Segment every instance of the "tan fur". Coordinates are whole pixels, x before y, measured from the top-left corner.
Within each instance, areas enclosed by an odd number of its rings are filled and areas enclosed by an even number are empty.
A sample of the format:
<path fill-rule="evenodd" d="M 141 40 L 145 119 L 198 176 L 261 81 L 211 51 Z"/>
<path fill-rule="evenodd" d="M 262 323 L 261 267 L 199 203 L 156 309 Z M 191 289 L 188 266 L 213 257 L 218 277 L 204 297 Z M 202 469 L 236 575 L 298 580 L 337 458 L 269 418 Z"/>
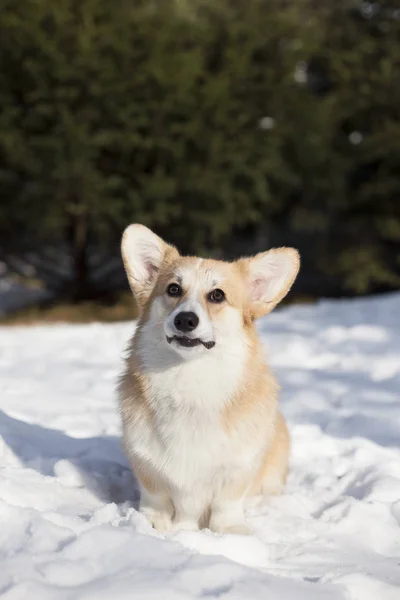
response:
<path fill-rule="evenodd" d="M 243 421 L 243 416 L 250 412 L 254 414 L 254 427 L 259 428 L 260 424 L 258 418 L 263 416 L 273 422 L 275 416 L 279 387 L 277 382 L 265 362 L 261 346 L 253 323 L 246 324 L 249 347 L 249 355 L 246 367 L 246 376 L 237 392 L 232 399 L 232 401 L 226 408 L 223 413 L 223 418 L 224 426 L 228 433 L 238 427 Z M 248 430 L 248 435 L 252 436 L 252 431 Z"/>
<path fill-rule="evenodd" d="M 119 393 L 125 448 L 142 489 L 141 510 L 157 529 L 169 529 L 172 518 L 177 527 L 196 522 L 202 524 L 205 513 L 209 515 L 208 525 L 216 531 L 246 533 L 246 527 L 240 517 L 240 506 L 246 495 L 279 493 L 283 488 L 288 469 L 290 440 L 285 422 L 278 410 L 279 387 L 266 362 L 253 319 L 270 311 L 285 295 L 294 281 L 299 265 L 298 253 L 294 249 L 282 248 L 231 263 L 180 256 L 177 250 L 141 226 L 132 226 L 124 236 L 122 253 L 129 281 L 141 311 L 136 332 L 129 346 L 129 354 L 119 386 Z M 208 335 L 213 335 L 216 343 L 212 350 L 201 350 L 197 360 L 182 358 L 171 349 L 163 332 L 169 317 L 194 301 L 207 325 Z M 207 295 L 215 288 L 223 289 L 226 299 L 220 304 L 210 302 Z M 170 283 L 182 284 L 182 295 L 170 298 L 165 292 Z M 138 251 L 144 254 L 143 263 L 129 255 L 136 247 L 136 236 Z M 211 454 L 215 452 L 215 476 L 211 476 L 213 467 Z M 283 271 L 281 279 L 274 272 Z M 262 282 L 265 271 L 267 283 Z"/>
<path fill-rule="evenodd" d="M 251 489 L 251 494 L 256 495 L 260 494 L 271 495 L 280 494 L 283 490 L 286 480 L 289 468 L 290 437 L 286 423 L 281 413 L 278 412 L 274 435 L 272 443 L 265 453 L 263 462 L 256 479 Z"/>

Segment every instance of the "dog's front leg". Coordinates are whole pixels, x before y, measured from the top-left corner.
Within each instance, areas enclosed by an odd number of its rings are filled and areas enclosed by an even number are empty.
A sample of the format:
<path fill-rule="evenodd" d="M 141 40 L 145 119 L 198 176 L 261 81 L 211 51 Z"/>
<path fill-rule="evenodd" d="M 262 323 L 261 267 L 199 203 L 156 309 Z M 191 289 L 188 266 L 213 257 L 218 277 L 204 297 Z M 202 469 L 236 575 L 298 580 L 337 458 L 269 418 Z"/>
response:
<path fill-rule="evenodd" d="M 227 533 L 245 535 L 252 534 L 251 530 L 245 521 L 244 508 L 244 499 L 249 488 L 249 483 L 246 481 L 232 481 L 225 482 L 215 495 L 211 505 L 211 511 L 209 527 L 211 530 L 220 533 Z"/>
<path fill-rule="evenodd" d="M 165 532 L 171 529 L 174 509 L 170 498 L 167 493 L 156 492 L 151 493 L 142 487 L 141 492 L 140 505 L 139 512 L 145 515 L 155 529 L 161 532 Z"/>
<path fill-rule="evenodd" d="M 159 531 L 165 532 L 171 529 L 174 510 L 170 494 L 166 485 L 149 466 L 149 465 L 136 456 L 132 462 L 132 467 L 140 487 L 140 497 L 139 512 L 145 515 L 153 527 Z"/>
<path fill-rule="evenodd" d="M 173 494 L 173 501 L 175 509 L 175 514 L 173 522 L 173 530 L 195 530 L 199 529 L 199 524 L 207 505 L 207 500 L 199 489 L 196 494 L 194 490 L 193 493 L 187 494 L 181 491 Z"/>

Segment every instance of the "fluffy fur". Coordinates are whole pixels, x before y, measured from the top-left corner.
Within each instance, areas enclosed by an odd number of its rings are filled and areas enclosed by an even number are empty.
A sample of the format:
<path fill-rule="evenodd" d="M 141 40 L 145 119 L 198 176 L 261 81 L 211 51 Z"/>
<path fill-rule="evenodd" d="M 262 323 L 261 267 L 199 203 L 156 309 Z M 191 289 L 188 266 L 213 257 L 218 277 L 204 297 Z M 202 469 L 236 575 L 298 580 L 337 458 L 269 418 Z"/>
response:
<path fill-rule="evenodd" d="M 129 282 L 141 312 L 137 328 L 129 347 L 129 354 L 119 387 L 124 446 L 141 488 L 140 510 L 158 530 L 206 527 L 218 532 L 249 533 L 244 516 L 244 500 L 255 494 L 273 494 L 281 492 L 287 475 L 289 452 L 289 435 L 283 418 L 278 410 L 278 386 L 265 361 L 254 323 L 255 319 L 270 312 L 289 290 L 299 270 L 299 257 L 296 250 L 289 248 L 275 249 L 231 263 L 183 256 L 144 226 L 132 225 L 125 231 L 122 242 L 122 253 Z M 197 328 L 183 334 L 176 326 L 176 317 L 183 312 L 195 313 L 199 320 Z M 217 289 L 224 293 L 222 302 L 211 301 L 210 293 Z M 181 292 L 173 297 L 167 290 L 172 283 Z M 182 345 L 186 338 L 197 343 L 192 348 Z"/>

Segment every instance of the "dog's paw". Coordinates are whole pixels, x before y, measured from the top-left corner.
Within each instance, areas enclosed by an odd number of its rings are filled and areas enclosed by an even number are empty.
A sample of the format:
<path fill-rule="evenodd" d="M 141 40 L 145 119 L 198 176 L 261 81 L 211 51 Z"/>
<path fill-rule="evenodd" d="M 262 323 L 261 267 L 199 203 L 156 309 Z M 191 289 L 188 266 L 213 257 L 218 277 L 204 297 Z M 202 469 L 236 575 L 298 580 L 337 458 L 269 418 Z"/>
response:
<path fill-rule="evenodd" d="M 170 531 L 172 527 L 172 521 L 171 516 L 167 513 L 160 511 L 146 509 L 140 511 L 148 520 L 154 529 L 160 532 L 164 533 Z"/>
<path fill-rule="evenodd" d="M 245 535 L 252 535 L 253 531 L 252 530 L 247 524 L 243 523 L 238 523 L 240 524 L 234 524 L 225 528 L 223 532 L 228 534 Z"/>
<path fill-rule="evenodd" d="M 183 531 L 198 531 L 199 529 L 198 523 L 194 521 L 190 520 L 177 520 L 172 522 L 172 529 L 174 532 Z"/>
<path fill-rule="evenodd" d="M 211 520 L 210 524 L 210 529 L 215 532 L 224 534 L 247 535 L 251 535 L 253 532 L 251 528 L 244 522 L 233 523 L 229 524 Z"/>

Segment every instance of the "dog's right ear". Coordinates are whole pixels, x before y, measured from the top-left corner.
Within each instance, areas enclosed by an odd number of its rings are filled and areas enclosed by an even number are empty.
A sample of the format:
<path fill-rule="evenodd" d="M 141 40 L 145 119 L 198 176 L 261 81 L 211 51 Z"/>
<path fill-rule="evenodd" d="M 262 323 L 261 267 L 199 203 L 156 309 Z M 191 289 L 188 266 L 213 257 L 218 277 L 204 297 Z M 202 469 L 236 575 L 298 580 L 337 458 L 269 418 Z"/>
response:
<path fill-rule="evenodd" d="M 156 282 L 161 265 L 168 255 L 174 255 L 178 256 L 178 252 L 174 247 L 167 244 L 158 236 L 145 226 L 138 224 L 132 224 L 124 231 L 121 246 L 121 250 L 124 264 L 130 286 L 140 309 L 141 309 L 148 299 Z"/>

